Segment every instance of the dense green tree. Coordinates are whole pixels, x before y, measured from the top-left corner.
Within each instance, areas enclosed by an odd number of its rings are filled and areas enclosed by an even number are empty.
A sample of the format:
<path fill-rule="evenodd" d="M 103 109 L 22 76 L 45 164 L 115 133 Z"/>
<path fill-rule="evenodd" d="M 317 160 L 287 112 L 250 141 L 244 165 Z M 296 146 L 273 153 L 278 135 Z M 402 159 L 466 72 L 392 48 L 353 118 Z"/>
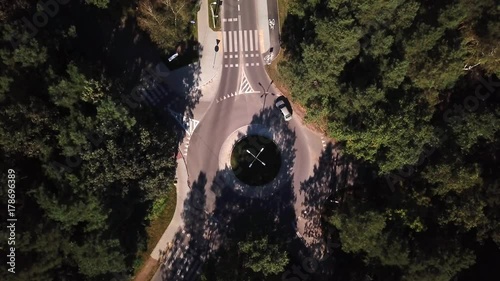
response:
<path fill-rule="evenodd" d="M 158 1 L 150 0 L 140 0 L 138 6 L 138 18 L 137 18 L 139 26 L 148 33 L 152 41 L 154 42 L 162 49 L 166 52 L 172 52 L 181 42 L 190 37 L 189 31 L 191 23 L 190 22 L 194 16 L 195 2 L 183 0 L 162 0 Z"/>
<path fill-rule="evenodd" d="M 269 243 L 268 237 L 264 237 L 256 240 L 243 241 L 238 243 L 239 250 L 244 256 L 244 266 L 256 272 L 262 273 L 264 276 L 273 275 L 283 272 L 286 265 L 288 264 L 289 260 L 287 253 L 279 249 L 280 246 L 275 244 Z"/>
<path fill-rule="evenodd" d="M 342 248 L 351 258 L 362 260 L 368 269 L 383 279 L 396 280 L 448 280 L 474 263 L 474 256 L 484 242 L 490 239 L 498 244 L 498 174 L 499 123 L 498 84 L 498 56 L 499 28 L 498 5 L 489 0 L 477 4 L 468 0 L 454 0 L 439 2 L 405 0 L 393 1 L 378 1 L 310 0 L 306 1 L 291 1 L 283 32 L 284 59 L 278 67 L 284 77 L 293 98 L 307 109 L 306 120 L 318 124 L 343 147 L 343 152 L 354 156 L 364 167 L 387 177 L 391 188 L 381 185 L 378 180 L 357 178 L 352 181 L 375 182 L 359 198 L 353 193 L 346 194 L 345 206 L 327 220 L 339 231 Z"/>
<path fill-rule="evenodd" d="M 72 12 L 81 8 L 81 2 L 71 2 L 63 7 L 57 17 L 51 18 L 47 28 L 40 28 L 36 34 L 30 34 L 15 22 L 24 13 L 34 14 L 37 8 L 35 2 L 19 0 L 9 5 L 0 4 L 0 153 L 1 177 L 6 178 L 4 166 L 16 170 L 17 179 L 16 200 L 16 215 L 23 220 L 16 227 L 16 274 L 1 275 L 1 280 L 109 280 L 114 273 L 129 273 L 138 248 L 147 239 L 144 228 L 148 223 L 148 213 L 154 200 L 164 195 L 174 179 L 177 139 L 174 130 L 165 124 L 152 108 L 131 108 L 119 98 L 127 91 L 120 82 L 121 77 L 111 76 L 99 60 L 88 59 L 89 53 L 103 54 L 89 46 L 82 46 L 80 34 L 87 24 L 72 17 Z M 92 20 L 109 20 L 96 9 L 85 9 L 97 14 Z M 104 9 L 109 1 L 86 1 Z M 2 186 L 0 194 L 6 194 L 6 186 Z M 2 227 L 1 235 L 6 236 L 6 228 Z M 128 81 L 136 78 L 127 76 Z"/>

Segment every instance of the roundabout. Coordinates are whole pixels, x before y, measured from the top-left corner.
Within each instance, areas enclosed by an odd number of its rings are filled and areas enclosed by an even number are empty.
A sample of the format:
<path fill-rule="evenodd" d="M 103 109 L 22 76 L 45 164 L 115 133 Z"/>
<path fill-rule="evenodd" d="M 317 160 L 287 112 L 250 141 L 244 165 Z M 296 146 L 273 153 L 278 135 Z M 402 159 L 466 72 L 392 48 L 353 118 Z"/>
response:
<path fill-rule="evenodd" d="M 272 195 L 287 178 L 287 166 L 288 161 L 286 156 L 284 144 L 278 141 L 280 138 L 275 131 L 264 125 L 258 124 L 254 124 L 241 127 L 231 133 L 222 144 L 219 155 L 219 170 L 224 172 L 220 174 L 226 184 L 225 186 L 233 188 L 240 196 L 255 198 L 264 198 Z"/>

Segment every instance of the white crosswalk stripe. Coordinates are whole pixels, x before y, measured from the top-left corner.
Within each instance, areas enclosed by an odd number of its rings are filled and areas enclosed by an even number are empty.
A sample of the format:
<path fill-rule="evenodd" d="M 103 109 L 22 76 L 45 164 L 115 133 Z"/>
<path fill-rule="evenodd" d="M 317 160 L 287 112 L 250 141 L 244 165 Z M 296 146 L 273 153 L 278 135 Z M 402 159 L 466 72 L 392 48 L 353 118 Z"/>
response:
<path fill-rule="evenodd" d="M 238 33 L 238 39 L 239 45 L 242 50 L 243 47 L 243 41 L 242 34 L 242 30 L 239 30 Z"/>
<path fill-rule="evenodd" d="M 228 40 L 229 52 L 232 52 L 232 42 L 233 44 L 232 39 L 232 33 L 230 30 L 228 33 Z"/>
<path fill-rule="evenodd" d="M 259 34 L 258 36 L 258 31 L 256 30 L 254 30 L 255 39 L 254 43 L 255 41 L 255 50 L 258 51 L 259 49 L 258 38 Z"/>
<path fill-rule="evenodd" d="M 248 50 L 248 30 L 244 30 L 244 51 L 247 52 Z"/>
<path fill-rule="evenodd" d="M 238 33 L 237 31 L 233 31 L 233 38 L 234 48 L 234 52 L 238 52 Z"/>
<path fill-rule="evenodd" d="M 252 36 L 253 31 L 248 32 L 250 33 L 249 36 L 250 34 L 249 38 L 250 36 L 250 51 L 253 51 L 253 34 Z"/>

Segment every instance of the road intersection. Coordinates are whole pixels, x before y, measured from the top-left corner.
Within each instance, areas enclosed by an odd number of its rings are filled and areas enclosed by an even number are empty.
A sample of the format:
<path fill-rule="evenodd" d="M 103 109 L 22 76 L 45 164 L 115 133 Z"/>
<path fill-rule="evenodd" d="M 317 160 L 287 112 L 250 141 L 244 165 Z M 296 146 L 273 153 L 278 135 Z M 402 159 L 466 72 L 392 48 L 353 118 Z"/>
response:
<path fill-rule="evenodd" d="M 177 280 L 189 280 L 199 272 L 201 264 L 218 246 L 216 238 L 232 227 L 222 221 L 226 210 L 220 207 L 223 200 L 229 200 L 239 207 L 238 199 L 224 199 L 225 189 L 235 189 L 240 186 L 225 160 L 235 140 L 249 134 L 270 135 L 281 149 L 284 160 L 281 174 L 272 184 L 272 192 L 266 195 L 289 193 L 293 194 L 293 200 L 288 200 L 295 218 L 291 225 L 305 244 L 322 247 L 323 239 L 317 235 L 307 236 L 312 224 L 318 225 L 318 218 L 303 216 L 307 203 L 307 190 L 303 187 L 317 177 L 319 162 L 326 147 L 324 138 L 306 127 L 299 118 L 294 118 L 289 122 L 285 122 L 282 115 L 274 106 L 274 100 L 281 95 L 265 72 L 266 57 L 279 53 L 279 21 L 276 1 L 250 1 L 228 0 L 223 2 L 221 9 L 222 31 L 217 33 L 206 29 L 207 4 L 204 0 L 198 16 L 200 44 L 204 44 L 200 62 L 197 86 L 190 88 L 183 84 L 180 91 L 190 95 L 197 95 L 196 104 L 190 112 L 176 113 L 175 108 L 163 107 L 186 131 L 182 146 L 183 161 L 178 161 L 178 201 L 174 219 L 151 255 L 156 260 L 160 260 L 160 254 L 172 240 L 177 248 L 170 250 L 169 258 L 164 259 L 161 267 L 152 280 L 156 281 Z M 171 86 L 181 80 L 173 73 L 169 77 Z M 330 194 L 326 192 L 314 200 L 320 203 Z M 269 25 L 269 19 L 275 19 L 275 25 Z M 281 200 L 277 195 L 268 200 Z"/>

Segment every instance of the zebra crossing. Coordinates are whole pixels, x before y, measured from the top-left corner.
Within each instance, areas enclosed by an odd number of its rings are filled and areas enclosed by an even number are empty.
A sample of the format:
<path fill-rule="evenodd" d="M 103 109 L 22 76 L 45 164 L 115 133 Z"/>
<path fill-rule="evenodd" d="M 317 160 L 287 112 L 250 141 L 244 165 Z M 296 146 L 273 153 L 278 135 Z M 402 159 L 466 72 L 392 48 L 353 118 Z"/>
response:
<path fill-rule="evenodd" d="M 246 52 L 256 52 L 258 55 L 259 49 L 259 34 L 258 30 L 239 30 L 235 31 L 223 31 L 223 44 L 224 52 L 227 53 L 239 52 L 239 50 Z"/>

